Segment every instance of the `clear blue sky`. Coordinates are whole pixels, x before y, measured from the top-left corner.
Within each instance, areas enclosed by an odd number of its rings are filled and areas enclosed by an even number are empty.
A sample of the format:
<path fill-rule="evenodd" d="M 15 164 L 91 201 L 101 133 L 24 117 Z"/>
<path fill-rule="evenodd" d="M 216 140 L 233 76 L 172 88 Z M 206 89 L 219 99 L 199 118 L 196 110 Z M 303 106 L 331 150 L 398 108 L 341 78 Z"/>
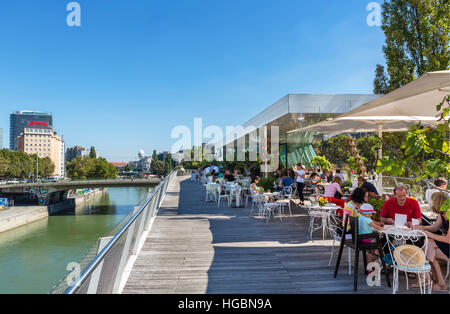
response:
<path fill-rule="evenodd" d="M 82 145 L 86 147 L 94 145 L 99 153 L 111 161 L 133 161 L 140 148 L 150 155 L 152 150 L 169 150 L 174 142 L 169 136 L 175 125 L 193 126 L 193 117 L 202 117 L 205 125 L 237 125 L 243 123 L 288 93 L 372 93 L 375 65 L 383 62 L 382 48 L 384 36 L 380 28 L 368 26 L 366 22 L 368 0 L 325 1 L 279 0 L 81 0 L 81 27 L 69 28 L 66 23 L 68 0 L 28 1 L 2 1 L 0 6 L 0 126 L 3 130 L 3 147 L 9 147 L 9 113 L 21 109 L 53 112 L 55 129 L 64 135 L 67 146 Z"/>

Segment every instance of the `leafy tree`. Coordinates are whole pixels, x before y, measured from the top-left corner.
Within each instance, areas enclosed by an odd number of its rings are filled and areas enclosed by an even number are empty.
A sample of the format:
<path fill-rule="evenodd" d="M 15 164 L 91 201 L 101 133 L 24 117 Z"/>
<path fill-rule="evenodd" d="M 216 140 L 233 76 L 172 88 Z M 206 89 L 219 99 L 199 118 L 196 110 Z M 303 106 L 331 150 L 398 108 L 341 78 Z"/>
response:
<path fill-rule="evenodd" d="M 154 160 L 156 161 L 152 161 L 151 168 L 152 166 L 152 172 L 153 174 L 162 175 L 166 175 L 166 163 L 162 161 L 158 160 Z"/>
<path fill-rule="evenodd" d="M 109 163 L 106 159 L 101 157 L 94 159 L 88 156 L 82 157 L 77 156 L 72 162 L 67 163 L 66 168 L 67 173 L 70 178 L 78 180 L 95 179 L 112 179 L 117 177 L 117 171 L 115 167 Z"/>
<path fill-rule="evenodd" d="M 390 173 L 393 176 L 404 175 L 406 169 L 419 179 L 433 179 L 439 176 L 450 177 L 450 157 L 449 122 L 446 118 L 450 112 L 450 96 L 446 96 L 442 103 L 437 106 L 437 110 L 441 116 L 441 121 L 435 130 L 422 127 L 420 123 L 416 125 L 411 126 L 401 147 L 404 156 L 403 158 L 397 154 L 394 158 L 385 157 L 377 163 L 378 171 Z"/>
<path fill-rule="evenodd" d="M 66 164 L 66 171 L 68 176 L 73 179 L 80 180 L 85 180 L 89 178 L 94 164 L 94 160 L 91 158 L 87 156 L 82 157 L 78 156 L 75 159 L 70 162 Z"/>
<path fill-rule="evenodd" d="M 383 94 L 396 89 L 410 82 L 423 73 L 448 69 L 450 60 L 449 39 L 450 24 L 449 20 L 450 4 L 449 0 L 388 0 L 383 3 L 383 18 L 382 29 L 385 35 L 385 44 L 383 48 L 387 66 L 387 74 L 381 65 L 377 65 L 376 74 L 374 85 L 375 92 Z"/>
<path fill-rule="evenodd" d="M 45 157 L 45 158 L 39 160 L 39 175 L 42 177 L 47 177 L 52 175 L 55 171 L 55 166 L 52 161 L 49 157 Z"/>
<path fill-rule="evenodd" d="M 349 147 L 347 143 L 348 137 L 345 135 L 339 135 L 341 136 L 336 136 L 323 141 L 318 142 L 313 145 L 315 149 L 318 156 L 319 155 L 326 156 L 330 163 L 334 164 L 341 168 L 347 163 L 347 159 L 352 155 L 350 154 Z"/>
<path fill-rule="evenodd" d="M 97 158 L 97 154 L 94 146 L 91 146 L 90 151 L 89 157 L 92 159 L 96 159 Z"/>
<path fill-rule="evenodd" d="M 174 164 L 173 164 L 174 162 L 170 153 L 167 156 L 165 161 L 166 175 L 170 173 L 172 171 Z"/>
<path fill-rule="evenodd" d="M 376 67 L 374 85 L 374 94 L 388 94 L 390 90 L 389 91 L 389 86 L 388 79 L 386 76 L 385 72 L 385 68 L 381 65 L 378 64 Z"/>
<path fill-rule="evenodd" d="M 315 156 L 311 162 L 311 163 L 315 168 L 319 168 L 323 170 L 331 170 L 332 168 L 332 166 L 325 156 Z"/>
<path fill-rule="evenodd" d="M 356 141 L 356 145 L 359 151 L 364 163 L 369 171 L 375 171 L 377 158 L 378 158 L 376 148 L 381 148 L 381 143 L 379 139 L 374 136 L 368 135 L 360 138 Z"/>
<path fill-rule="evenodd" d="M 132 168 L 130 164 L 127 164 L 124 169 L 124 171 L 129 172 L 134 170 L 133 167 Z"/>
<path fill-rule="evenodd" d="M 27 179 L 30 175 L 30 172 L 32 177 L 36 177 L 37 163 L 39 168 L 39 177 L 48 176 L 54 174 L 55 166 L 49 157 L 41 158 L 36 154 L 30 155 L 24 152 L 18 151 L 11 151 L 4 149 L 0 151 L 0 177 L 7 178 Z"/>

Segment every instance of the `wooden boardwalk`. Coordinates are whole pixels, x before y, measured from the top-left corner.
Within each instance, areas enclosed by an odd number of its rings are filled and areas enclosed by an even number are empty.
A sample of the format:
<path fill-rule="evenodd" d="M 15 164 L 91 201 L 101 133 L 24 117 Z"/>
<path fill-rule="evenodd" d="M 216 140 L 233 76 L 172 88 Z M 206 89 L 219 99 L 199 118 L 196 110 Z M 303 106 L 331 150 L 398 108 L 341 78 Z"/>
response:
<path fill-rule="evenodd" d="M 286 215 L 281 223 L 279 219 L 272 219 L 268 224 L 259 217 L 249 217 L 250 209 L 242 208 L 229 208 L 224 200 L 219 209 L 216 203 L 205 203 L 205 188 L 201 185 L 191 182 L 185 177 L 178 177 L 168 188 L 168 193 L 143 247 L 135 263 L 123 293 L 192 294 L 289 294 L 316 293 L 353 293 L 353 276 L 348 275 L 347 250 L 345 248 L 338 279 L 333 278 L 335 260 L 328 266 L 332 241 L 319 240 L 309 241 L 307 233 L 309 218 L 303 208 L 293 206 L 293 216 Z M 392 293 L 382 276 L 381 287 L 368 287 L 361 264 L 358 293 Z M 412 293 L 420 293 L 416 288 Z"/>

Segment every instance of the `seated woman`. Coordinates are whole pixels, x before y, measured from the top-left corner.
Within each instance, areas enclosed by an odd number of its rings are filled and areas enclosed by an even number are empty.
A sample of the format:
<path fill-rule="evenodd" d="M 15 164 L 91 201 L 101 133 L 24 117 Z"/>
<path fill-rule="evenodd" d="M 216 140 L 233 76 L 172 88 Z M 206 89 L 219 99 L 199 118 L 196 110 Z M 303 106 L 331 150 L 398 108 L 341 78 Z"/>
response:
<path fill-rule="evenodd" d="M 342 208 L 346 207 L 345 206 L 345 201 L 336 197 L 336 196 L 341 195 L 341 196 L 344 194 L 341 189 L 340 184 L 341 184 L 341 180 L 339 177 L 335 177 L 332 182 L 332 183 L 327 186 L 325 190 L 324 197 L 328 198 L 328 201 L 337 205 Z"/>
<path fill-rule="evenodd" d="M 433 211 L 439 215 L 435 223 L 431 226 L 420 226 L 419 229 L 425 232 L 428 238 L 427 260 L 429 261 L 432 267 L 432 274 L 437 284 L 433 285 L 433 290 L 442 291 L 449 290 L 445 281 L 439 264 L 439 260 L 448 260 L 450 257 L 450 244 L 449 221 L 444 212 L 440 212 L 441 205 L 449 198 L 446 194 L 442 192 L 432 194 L 432 200 L 433 204 L 432 207 Z M 442 235 L 436 234 L 440 228 L 446 233 Z M 417 284 L 412 286 L 418 286 Z"/>
<path fill-rule="evenodd" d="M 342 212 L 343 214 L 344 220 L 342 221 L 345 221 L 345 215 L 349 215 L 353 217 L 359 217 L 359 210 L 364 203 L 367 203 L 369 196 L 368 198 L 368 193 L 362 188 L 356 188 L 353 192 L 351 196 L 351 201 L 345 204 L 344 209 Z M 339 215 L 339 211 L 335 212 Z"/>
<path fill-rule="evenodd" d="M 259 175 L 258 177 L 257 175 L 254 179 L 253 177 L 252 184 L 250 186 L 250 190 L 251 194 L 257 194 L 262 190 L 256 185 L 259 183 L 260 179 Z"/>
<path fill-rule="evenodd" d="M 310 180 L 311 184 L 312 194 L 320 194 L 320 190 L 318 189 L 317 185 L 320 179 L 318 173 L 314 172 L 310 175 Z"/>

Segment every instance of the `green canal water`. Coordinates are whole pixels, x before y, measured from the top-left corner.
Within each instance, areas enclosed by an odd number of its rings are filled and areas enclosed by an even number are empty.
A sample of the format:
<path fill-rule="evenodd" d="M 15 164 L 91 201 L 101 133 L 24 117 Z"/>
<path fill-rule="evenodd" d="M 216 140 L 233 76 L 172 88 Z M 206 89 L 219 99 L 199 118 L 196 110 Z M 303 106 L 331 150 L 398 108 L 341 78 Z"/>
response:
<path fill-rule="evenodd" d="M 57 216 L 52 216 L 0 234 L 0 294 L 17 293 L 48 293 L 51 289 L 67 272 L 66 267 L 70 262 L 79 262 L 89 249 L 96 243 L 97 239 L 111 231 L 147 194 L 151 188 L 111 188 L 100 197 L 89 202 L 84 206 L 77 207 L 75 211 L 70 211 Z"/>

